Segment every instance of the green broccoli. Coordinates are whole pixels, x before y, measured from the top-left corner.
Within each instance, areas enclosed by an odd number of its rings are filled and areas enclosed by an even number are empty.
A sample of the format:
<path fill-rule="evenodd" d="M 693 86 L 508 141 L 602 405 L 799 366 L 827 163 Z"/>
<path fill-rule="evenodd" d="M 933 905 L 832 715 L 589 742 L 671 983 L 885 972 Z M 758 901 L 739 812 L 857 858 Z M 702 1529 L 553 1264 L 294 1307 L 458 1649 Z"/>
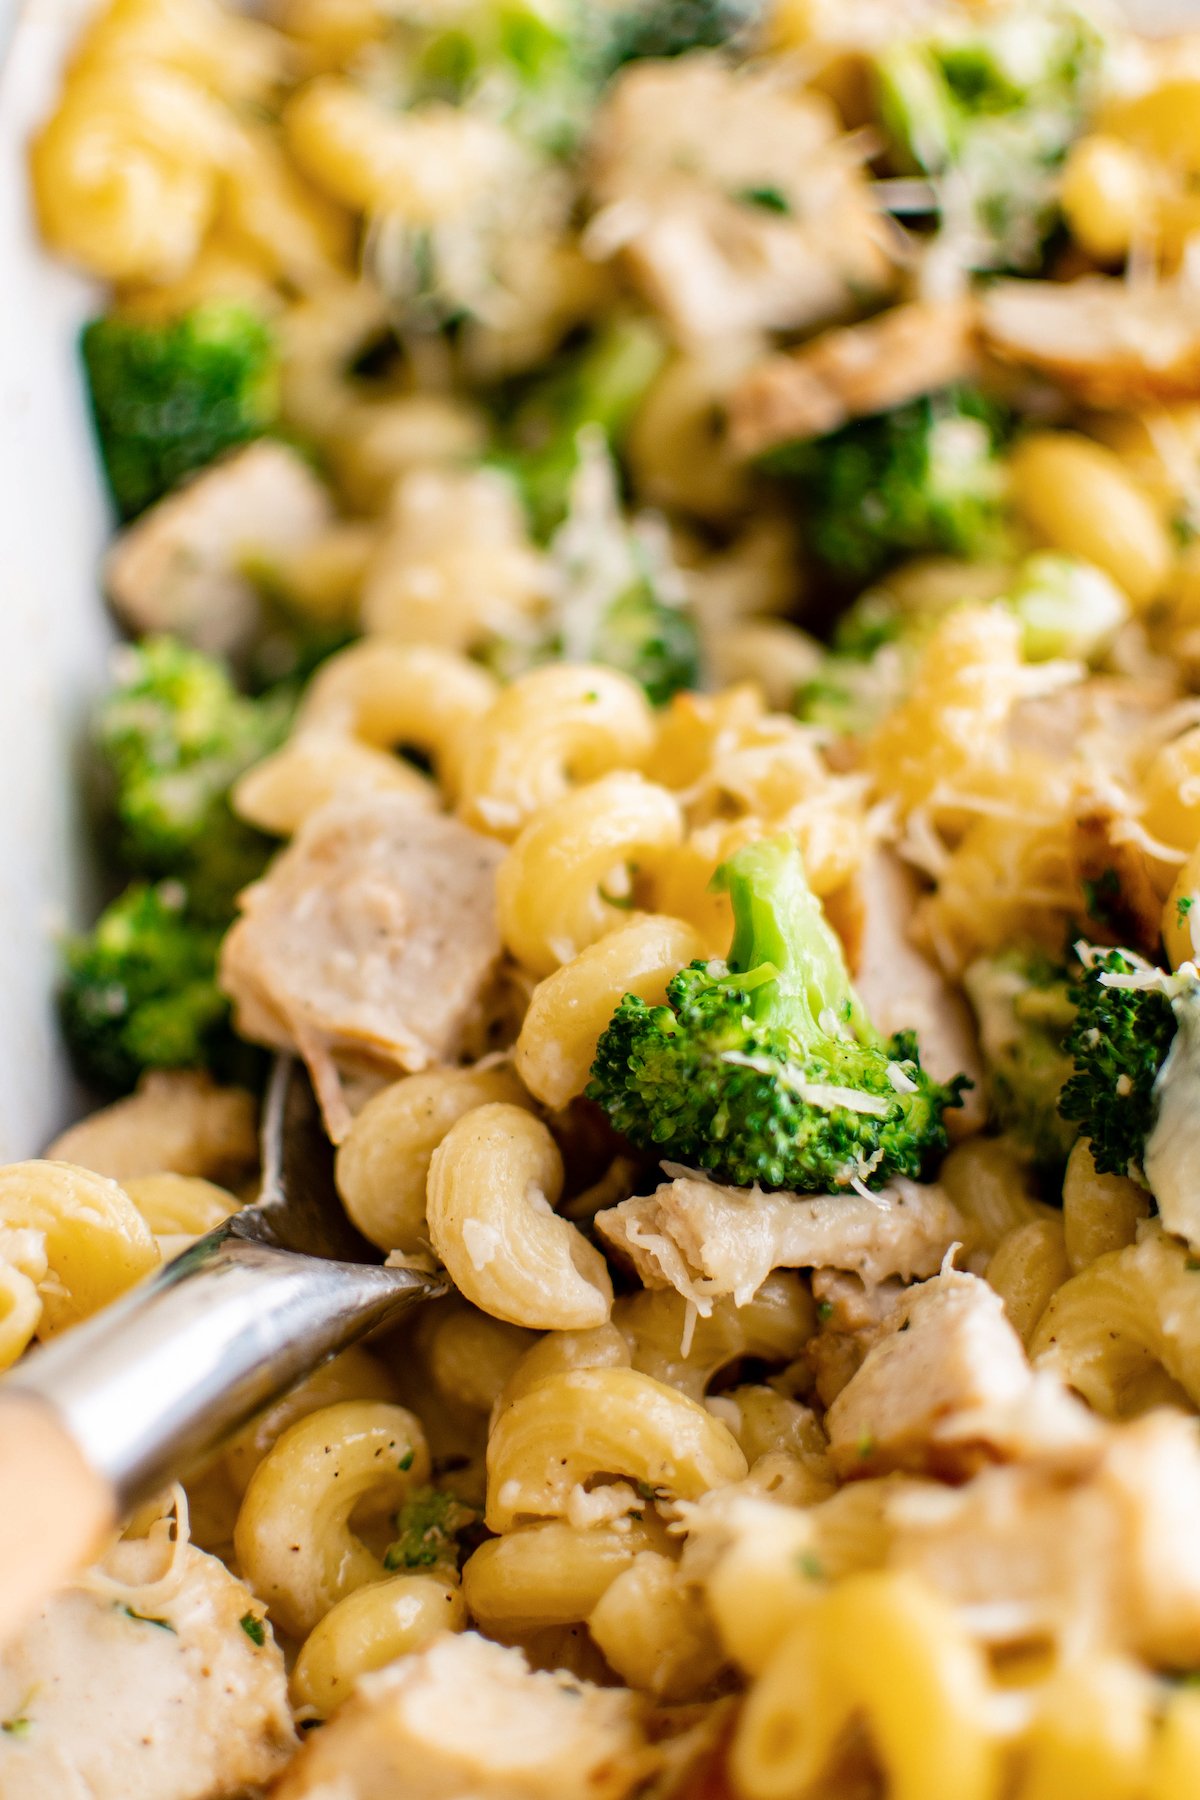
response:
<path fill-rule="evenodd" d="M 70 938 L 64 947 L 64 976 L 59 995 L 60 1013 L 69 1050 L 81 1076 L 108 1094 L 128 1092 L 144 1070 L 154 1068 L 231 1067 L 237 1060 L 228 1022 L 230 1006 L 216 985 L 216 964 L 222 930 L 187 915 L 185 893 L 177 882 L 153 884 L 133 883 L 107 908 L 89 932 Z"/>
<path fill-rule="evenodd" d="M 824 438 L 782 446 L 762 460 L 765 471 L 796 481 L 804 514 L 807 545 L 833 575 L 861 583 L 901 556 L 935 552 L 980 559 L 997 552 L 1003 544 L 1004 476 L 998 453 L 1005 429 L 1002 411 L 982 394 L 962 388 L 917 399 L 892 412 L 856 420 Z"/>
<path fill-rule="evenodd" d="M 996 20 L 940 36 L 895 42 L 880 55 L 875 66 L 878 106 L 894 168 L 931 177 L 929 208 L 940 212 L 942 228 L 953 234 L 960 255 L 969 267 L 1027 269 L 1036 266 L 1057 215 L 1056 178 L 1065 150 L 1085 118 L 1104 46 L 1094 27 L 1069 5 L 1011 10 Z"/>
<path fill-rule="evenodd" d="M 508 446 L 496 460 L 517 482 L 534 536 L 544 543 L 566 518 L 579 461 L 578 435 L 585 427 L 598 426 L 613 449 L 619 452 L 632 419 L 665 358 L 664 340 L 648 322 L 631 316 L 616 319 L 579 349 L 563 355 L 549 373 L 535 383 L 515 411 L 507 436 Z"/>
<path fill-rule="evenodd" d="M 265 433 L 276 421 L 279 405 L 278 365 L 273 330 L 260 313 L 238 301 L 210 301 L 177 318 L 159 323 L 113 313 L 92 321 L 83 331 L 81 345 L 99 444 L 113 498 L 122 521 L 135 517 L 189 474 L 228 449 Z"/>
<path fill-rule="evenodd" d="M 406 24 L 408 71 L 413 99 L 438 98 L 461 105 L 479 83 L 500 71 L 519 83 L 534 86 L 557 78 L 571 53 L 572 23 L 568 10 L 524 0 L 485 0 L 485 4 L 455 9 L 452 22 L 431 14 L 428 22 Z"/>
<path fill-rule="evenodd" d="M 627 523 L 620 508 L 615 468 L 600 426 L 590 425 L 578 434 L 578 466 L 571 484 L 569 513 L 551 543 L 551 559 L 558 576 L 558 614 L 542 652 L 572 661 L 596 661 L 616 668 L 641 684 L 654 705 L 663 705 L 677 692 L 700 685 L 700 649 L 698 631 L 664 533 L 652 519 Z"/>
<path fill-rule="evenodd" d="M 457 1572 L 460 1560 L 459 1535 L 476 1521 L 477 1514 L 450 1493 L 428 1485 L 414 1489 L 395 1516 L 394 1525 L 398 1536 L 385 1553 L 384 1564 L 388 1570 L 445 1569 Z"/>
<path fill-rule="evenodd" d="M 633 582 L 610 603 L 597 621 L 586 658 L 613 667 L 640 683 L 652 705 L 663 706 L 678 692 L 698 687 L 700 680 L 700 651 L 695 621 L 686 605 L 665 595 L 653 557 L 634 541 L 640 567 Z"/>
<path fill-rule="evenodd" d="M 1074 1068 L 1060 1095 L 1059 1110 L 1065 1120 L 1076 1122 L 1089 1142 L 1096 1167 L 1101 1173 L 1138 1174 L 1142 1169 L 1147 1139 L 1153 1128 L 1157 1110 L 1156 1083 L 1175 1036 L 1177 1020 L 1171 1004 L 1178 981 L 1151 967 L 1133 952 L 1121 950 L 1102 952 L 1082 947 L 1084 968 L 1072 991 L 1077 1011 L 1066 1045 Z"/>
<path fill-rule="evenodd" d="M 831 644 L 813 675 L 798 688 L 793 707 L 799 719 L 840 735 L 863 736 L 902 698 L 916 657 L 938 615 L 931 610 L 914 611 L 904 607 L 884 590 L 868 589 L 840 615 L 834 627 Z"/>
<path fill-rule="evenodd" d="M 716 48 L 746 40 L 765 11 L 760 0 L 637 0 L 616 10 L 595 9 L 594 28 L 599 39 L 596 52 L 599 75 L 606 77 L 631 60 L 672 58 L 699 49 Z"/>
<path fill-rule="evenodd" d="M 1033 663 L 1058 658 L 1089 662 L 1101 659 L 1130 615 L 1128 600 L 1108 575 L 1091 564 L 1069 555 L 1041 551 L 1027 559 L 1005 601 L 1022 624 L 1024 657 Z"/>
<path fill-rule="evenodd" d="M 626 995 L 600 1039 L 586 1094 L 634 1144 L 709 1171 L 727 1182 L 805 1192 L 880 1185 L 896 1174 L 918 1177 L 946 1143 L 943 1110 L 960 1104 L 964 1076 L 939 1086 L 921 1069 L 915 1036 L 906 1032 L 885 1041 L 872 1027 L 850 982 L 841 947 L 807 884 L 799 852 L 789 840 L 777 838 L 745 847 L 718 870 L 713 885 L 730 894 L 735 925 L 728 961 L 695 962 L 672 978 L 664 1006 Z"/>
<path fill-rule="evenodd" d="M 190 911 L 219 924 L 229 921 L 236 893 L 259 874 L 272 848 L 270 841 L 237 819 L 230 810 L 227 793 L 236 777 L 280 742 L 291 714 L 288 697 L 275 693 L 251 700 L 235 691 L 222 664 L 180 641 L 163 636 L 121 649 L 119 682 L 100 707 L 95 736 L 112 784 L 112 800 L 123 861 L 138 874 L 176 877 L 187 886 Z"/>
<path fill-rule="evenodd" d="M 546 661 L 598 662 L 617 669 L 641 683 L 653 705 L 664 705 L 675 693 L 701 684 L 700 638 L 682 577 L 672 561 L 668 539 L 655 519 L 628 520 L 622 512 L 615 468 L 602 427 L 593 423 L 581 429 L 573 446 L 567 515 L 550 542 L 549 565 L 553 573 L 553 598 L 536 637 L 519 641 L 497 640 L 483 649 L 481 658 L 504 680 Z"/>
<path fill-rule="evenodd" d="M 1074 1067 L 1066 1043 L 1075 1019 L 1075 1005 L 1068 971 L 1034 948 L 1018 948 L 975 960 L 965 971 L 964 985 L 976 1015 L 985 1065 L 991 1113 L 996 1123 L 1023 1145 L 1035 1162 L 1048 1168 L 1062 1166 L 1078 1134 L 1076 1125 L 1058 1111 L 1058 1098 Z"/>

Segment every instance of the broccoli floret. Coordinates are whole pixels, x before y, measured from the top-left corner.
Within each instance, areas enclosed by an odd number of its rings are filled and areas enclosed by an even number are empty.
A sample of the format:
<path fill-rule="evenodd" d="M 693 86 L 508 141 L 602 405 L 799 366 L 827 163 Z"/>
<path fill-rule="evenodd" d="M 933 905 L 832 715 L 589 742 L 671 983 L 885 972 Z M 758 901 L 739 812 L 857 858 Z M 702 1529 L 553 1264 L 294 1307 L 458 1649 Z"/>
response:
<path fill-rule="evenodd" d="M 481 0 L 476 4 L 454 8 L 452 22 L 432 11 L 425 20 L 408 19 L 393 33 L 393 51 L 401 82 L 396 102 L 405 106 L 437 98 L 463 108 L 477 105 L 487 116 L 504 124 L 530 151 L 552 159 L 569 156 L 579 147 L 595 99 L 600 76 L 588 13 L 568 0 Z"/>
<path fill-rule="evenodd" d="M 684 604 L 665 597 L 650 554 L 640 555 L 641 570 L 635 581 L 602 612 L 592 639 L 588 658 L 621 671 L 640 683 L 652 705 L 663 706 L 678 692 L 698 687 L 700 680 L 700 655 L 698 635 L 693 616 Z"/>
<path fill-rule="evenodd" d="M 831 573 L 849 580 L 867 581 L 900 556 L 935 552 L 981 559 L 997 552 L 1003 543 L 1004 476 L 998 453 L 1004 430 L 1003 414 L 990 400 L 972 390 L 958 389 L 918 399 L 890 413 L 857 420 L 826 437 L 776 449 L 764 461 L 764 469 L 798 483 L 809 548 Z"/>
<path fill-rule="evenodd" d="M 1200 975 L 1191 961 L 1171 973 L 1150 964 L 1127 950 L 1102 951 L 1077 945 L 1084 971 L 1076 987 L 1077 1021 L 1068 1041 L 1075 1069 L 1059 1100 L 1063 1117 L 1078 1121 L 1098 1172 L 1129 1176 L 1151 1189 L 1166 1231 L 1194 1242 L 1200 1229 L 1200 1149 L 1197 1123 L 1200 1113 Z"/>
<path fill-rule="evenodd" d="M 799 720 L 840 736 L 861 737 L 869 734 L 902 695 L 907 661 L 894 654 L 890 645 L 873 655 L 861 658 L 831 651 L 822 658 L 817 672 L 798 687 L 792 708 Z"/>
<path fill-rule="evenodd" d="M 1082 1135 L 1089 1139 L 1095 1165 L 1101 1173 L 1138 1174 L 1143 1166 L 1146 1141 L 1156 1118 L 1155 1084 L 1177 1030 L 1169 992 L 1170 980 L 1152 970 L 1131 951 L 1113 950 L 1103 953 L 1085 950 L 1083 971 L 1073 989 L 1077 1017 L 1066 1042 L 1074 1071 L 1062 1090 L 1058 1106 L 1065 1120 L 1078 1122 Z"/>
<path fill-rule="evenodd" d="M 92 321 L 82 333 L 82 350 L 97 434 L 113 499 L 123 521 L 136 516 L 186 476 L 230 448 L 265 433 L 276 420 L 279 404 L 277 359 L 273 331 L 260 313 L 236 301 L 211 301 L 169 322 L 151 322 L 115 313 Z"/>
<path fill-rule="evenodd" d="M 820 1192 L 856 1185 L 878 1186 L 896 1174 L 918 1177 L 946 1142 L 943 1111 L 960 1103 L 965 1077 L 940 1086 L 922 1070 L 913 1033 L 883 1039 L 873 1028 L 850 982 L 841 947 L 807 884 L 799 852 L 789 840 L 777 838 L 747 846 L 718 870 L 713 885 L 731 895 L 735 929 L 727 962 L 696 962 L 672 977 L 663 1006 L 626 994 L 599 1042 L 587 1094 L 635 1144 L 709 1171 L 732 1184 Z"/>
<path fill-rule="evenodd" d="M 227 922 L 237 892 L 260 873 L 272 847 L 270 841 L 238 820 L 229 809 L 228 792 L 236 776 L 280 742 L 291 710 L 287 697 L 269 694 L 253 701 L 237 693 L 220 663 L 176 639 L 163 637 L 122 649 L 119 683 L 102 704 L 95 729 L 98 745 L 111 777 L 121 853 L 128 866 L 141 874 L 174 876 L 187 885 L 190 911 L 218 923 Z"/>
<path fill-rule="evenodd" d="M 884 590 L 868 590 L 849 606 L 836 621 L 829 651 L 823 656 L 817 670 L 797 691 L 793 707 L 799 719 L 839 735 L 864 736 L 902 699 L 912 667 L 937 616 L 932 610 L 914 611 L 903 607 Z"/>
<path fill-rule="evenodd" d="M 981 1046 L 986 1066 L 990 1109 L 995 1122 L 1023 1145 L 1035 1162 L 1050 1168 L 1062 1166 L 1077 1135 L 1077 1127 L 1058 1111 L 1058 1098 L 1074 1067 L 1066 1042 L 1076 1017 L 1069 972 L 1036 949 L 1016 949 L 975 960 L 965 971 L 964 984 L 978 1022 Z"/>
<path fill-rule="evenodd" d="M 228 1028 L 229 1006 L 216 984 L 216 964 L 222 929 L 187 916 L 185 892 L 176 882 L 134 883 L 105 910 L 90 932 L 71 938 L 65 946 L 60 1011 L 68 1047 L 81 1076 L 109 1094 L 128 1092 L 144 1070 L 153 1068 L 226 1067 L 232 1059 L 233 1043 Z"/>
<path fill-rule="evenodd" d="M 1084 120 L 1103 46 L 1093 27 L 1069 6 L 1011 11 L 978 29 L 893 44 L 878 58 L 875 69 L 879 112 L 896 169 L 933 177 L 930 210 L 940 210 L 942 228 L 953 234 L 960 257 L 971 267 L 1029 269 L 1037 264 L 1057 214 L 1056 177 L 1064 152 Z"/>
<path fill-rule="evenodd" d="M 628 521 L 621 509 L 615 466 L 602 428 L 594 424 L 582 428 L 574 447 L 567 516 L 550 543 L 549 563 L 554 575 L 553 598 L 537 637 L 520 641 L 498 640 L 483 649 L 482 658 L 504 680 L 548 660 L 604 663 L 641 683 L 653 705 L 663 705 L 677 692 L 700 685 L 701 663 L 699 635 L 680 571 L 674 566 L 667 537 L 656 519 Z"/>
<path fill-rule="evenodd" d="M 613 451 L 619 452 L 632 418 L 665 359 L 664 341 L 647 321 L 630 317 L 616 320 L 579 350 L 563 356 L 553 370 L 534 385 L 514 413 L 507 449 L 497 460 L 516 479 L 534 536 L 545 542 L 565 519 L 579 462 L 579 433 L 589 426 L 599 427 Z"/>
<path fill-rule="evenodd" d="M 764 11 L 760 0 L 640 0 L 605 16 L 605 8 L 596 8 L 596 28 L 602 35 L 597 50 L 600 76 L 608 76 L 624 64 L 639 59 L 675 57 L 697 49 L 718 48 L 748 38 Z"/>
<path fill-rule="evenodd" d="M 1101 659 L 1130 615 L 1128 602 L 1119 588 L 1102 570 L 1077 558 L 1044 551 L 1026 559 L 1015 586 L 1005 598 L 1022 625 L 1024 655 L 1031 663 L 1060 658 L 1089 662 Z"/>
<path fill-rule="evenodd" d="M 441 1568 L 457 1572 L 460 1560 L 459 1536 L 476 1521 L 477 1513 L 464 1505 L 451 1493 L 425 1485 L 413 1491 L 395 1516 L 394 1525 L 398 1536 L 385 1553 L 384 1564 L 388 1570 Z"/>
<path fill-rule="evenodd" d="M 569 512 L 550 546 L 560 594 L 558 618 L 544 649 L 573 661 L 598 661 L 616 668 L 641 683 L 653 704 L 662 705 L 678 691 L 700 685 L 700 640 L 680 574 L 672 562 L 665 534 L 652 519 L 627 523 L 621 512 L 614 464 L 601 429 L 593 424 L 578 434 L 578 466 L 571 484 Z"/>

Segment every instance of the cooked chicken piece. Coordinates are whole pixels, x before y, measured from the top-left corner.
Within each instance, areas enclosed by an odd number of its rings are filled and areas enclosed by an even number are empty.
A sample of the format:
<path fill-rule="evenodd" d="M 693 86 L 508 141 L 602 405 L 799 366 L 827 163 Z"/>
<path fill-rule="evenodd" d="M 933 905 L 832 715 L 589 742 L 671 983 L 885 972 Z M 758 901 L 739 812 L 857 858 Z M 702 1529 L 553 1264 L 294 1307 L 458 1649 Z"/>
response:
<path fill-rule="evenodd" d="M 1157 671 L 1142 675 L 1093 674 L 1069 687 L 1018 701 L 1008 719 L 1008 739 L 1016 751 L 1064 763 L 1080 758 L 1094 772 L 1107 771 L 1118 777 L 1126 774 L 1131 761 L 1136 765 L 1161 742 L 1159 723 L 1163 715 L 1180 697 L 1178 682 Z"/>
<path fill-rule="evenodd" d="M 1134 410 L 1162 403 L 1200 398 L 1200 301 L 1184 283 L 1138 284 L 1117 277 L 1091 276 L 1068 283 L 1016 280 L 996 283 L 986 290 L 981 301 L 981 327 L 986 347 L 1000 358 L 1044 374 L 1078 400 L 1094 407 Z"/>
<path fill-rule="evenodd" d="M 370 1066 L 410 1071 L 456 1058 L 500 954 L 494 880 L 504 847 L 443 816 L 423 814 L 403 794 L 383 793 L 332 802 L 310 818 L 261 879 L 241 895 L 241 915 L 223 943 L 220 982 L 234 1000 L 240 1029 L 254 1041 L 298 1050 L 309 1066 L 331 1135 L 340 1142 L 351 1118 L 332 1058 L 342 1055 Z"/>
<path fill-rule="evenodd" d="M 732 67 L 718 55 L 696 54 L 672 60 L 635 62 L 617 79 L 596 121 L 591 148 L 590 188 L 600 210 L 589 230 L 589 245 L 595 254 L 619 252 L 632 281 L 685 343 L 761 330 L 806 328 L 843 316 L 891 283 L 893 271 L 884 225 L 859 167 L 859 150 L 844 133 L 828 99 L 787 86 L 776 72 Z"/>
<path fill-rule="evenodd" d="M 817 1303 L 818 1333 L 809 1343 L 805 1353 L 815 1375 L 818 1397 L 827 1408 L 859 1369 L 882 1324 L 904 1294 L 904 1284 L 897 1276 L 878 1283 L 868 1283 L 858 1274 L 832 1269 L 817 1269 L 812 1274 L 812 1292 Z"/>
<path fill-rule="evenodd" d="M 152 1537 L 115 1544 L 91 1583 L 87 1577 L 54 1597 L 16 1639 L 0 1651 L 0 1792 L 6 1800 L 221 1800 L 270 1781 L 295 1746 L 283 1658 L 248 1589 L 214 1558 L 188 1545 L 174 1552 L 176 1573 L 167 1573 L 173 1547 Z M 248 1617 L 256 1625 L 253 1638 L 241 1622 Z"/>
<path fill-rule="evenodd" d="M 285 445 L 264 439 L 222 460 L 152 507 L 118 537 L 106 561 L 105 582 L 116 613 L 135 633 L 170 632 L 213 654 L 230 655 L 244 649 L 260 623 L 259 598 L 249 571 L 279 553 L 293 554 L 327 530 L 333 517 L 329 495 L 304 460 Z"/>
<path fill-rule="evenodd" d="M 1067 1640 L 1076 1651 L 1115 1650 L 1146 1658 L 1151 1664 L 1190 1668 L 1200 1663 L 1200 1541 L 1194 1527 L 1200 1504 L 1200 1444 L 1194 1419 L 1164 1409 L 1117 1428 L 1105 1428 L 1074 1467 L 1020 1464 L 985 1471 L 961 1489 L 900 1495 L 890 1508 L 894 1563 L 917 1572 L 965 1610 L 972 1627 L 996 1642 Z"/>
<path fill-rule="evenodd" d="M 904 1471 L 952 1476 L 969 1472 L 979 1461 L 980 1445 L 969 1437 L 944 1433 L 962 1413 L 985 1414 L 1027 1396 L 1034 1379 L 1020 1340 L 1007 1319 L 1001 1297 L 977 1277 L 952 1271 L 914 1287 L 891 1312 L 859 1370 L 830 1407 L 826 1421 L 833 1464 L 843 1477 Z"/>
<path fill-rule="evenodd" d="M 962 1110 L 950 1109 L 945 1116 L 947 1128 L 954 1138 L 981 1129 L 986 1116 L 983 1072 L 976 1032 L 970 1009 L 960 989 L 949 981 L 933 960 L 910 939 L 909 930 L 922 891 L 916 875 L 891 851 L 880 847 L 864 863 L 852 884 L 849 902 L 851 921 L 848 950 L 856 989 L 871 1020 L 884 1036 L 911 1029 L 917 1033 L 922 1065 L 938 1082 L 947 1082 L 965 1072 L 974 1085 L 964 1094 Z"/>
<path fill-rule="evenodd" d="M 277 1790 L 276 1800 L 562 1800 L 565 1795 L 586 1795 L 588 1800 L 619 1800 L 641 1784 L 658 1759 L 647 1746 L 640 1723 L 641 1705 L 628 1690 L 596 1688 L 565 1673 L 531 1672 L 520 1650 L 501 1647 L 470 1632 L 459 1635 L 443 1634 L 419 1652 L 361 1680 L 355 1694 L 320 1732 L 313 1734 Z"/>
<path fill-rule="evenodd" d="M 888 411 L 922 395 L 973 377 L 978 372 L 977 317 L 973 296 L 944 302 L 919 301 L 895 306 L 867 322 L 827 332 L 797 348 L 766 357 L 750 369 L 733 392 L 729 403 L 730 437 L 735 454 L 750 459 L 780 445 L 826 435 L 857 417 Z"/>
<path fill-rule="evenodd" d="M 73 1163 L 120 1182 L 165 1172 L 204 1179 L 225 1186 L 236 1186 L 251 1173 L 258 1159 L 257 1110 L 253 1096 L 242 1088 L 216 1086 L 206 1074 L 189 1071 L 152 1071 L 143 1076 L 135 1093 L 81 1120 L 54 1140 L 45 1153 L 48 1159 Z"/>
<path fill-rule="evenodd" d="M 897 1274 L 909 1280 L 936 1272 L 950 1246 L 967 1238 L 968 1226 L 940 1188 L 900 1179 L 870 1197 L 853 1192 L 816 1196 L 729 1188 L 700 1178 L 683 1176 L 659 1186 L 654 1195 L 633 1198 L 597 1215 L 595 1223 L 604 1239 L 630 1263 L 645 1287 L 672 1287 L 693 1301 L 705 1317 L 718 1295 L 733 1294 L 738 1305 L 746 1305 L 774 1268 L 834 1268 L 852 1271 L 875 1283 Z"/>

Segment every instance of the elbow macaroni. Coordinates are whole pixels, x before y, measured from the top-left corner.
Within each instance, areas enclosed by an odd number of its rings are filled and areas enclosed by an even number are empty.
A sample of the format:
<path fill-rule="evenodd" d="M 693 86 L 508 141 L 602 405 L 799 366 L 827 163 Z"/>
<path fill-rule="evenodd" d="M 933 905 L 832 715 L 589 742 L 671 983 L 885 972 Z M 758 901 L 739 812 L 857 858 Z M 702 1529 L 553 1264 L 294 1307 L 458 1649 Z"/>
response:
<path fill-rule="evenodd" d="M 471 735 L 462 763 L 459 810 L 466 823 L 511 840 L 537 814 L 569 793 L 571 788 L 619 769 L 638 769 L 650 753 L 655 738 L 651 709 L 640 686 L 613 669 L 585 664 L 541 667 L 517 678 L 503 691 Z"/>
<path fill-rule="evenodd" d="M 114 1181 L 65 1162 L 33 1161 L 0 1168 L 0 1254 L 7 1305 L 0 1322 L 0 1367 L 13 1362 L 34 1335 L 51 1337 L 111 1302 L 159 1264 L 159 1254 L 149 1228 L 135 1204 Z"/>
<path fill-rule="evenodd" d="M 528 1101 L 516 1076 L 505 1067 L 430 1070 L 402 1078 L 372 1097 L 357 1115 L 336 1156 L 336 1182 L 344 1207 L 360 1231 L 382 1249 L 415 1252 L 428 1242 L 426 1187 L 432 1157 L 452 1127 L 466 1114 L 487 1104 L 525 1105 Z"/>
<path fill-rule="evenodd" d="M 500 1414 L 489 1439 L 487 1523 L 494 1531 L 506 1531 L 521 1517 L 564 1516 L 573 1489 L 590 1478 L 604 1474 L 624 1476 L 682 1499 L 697 1499 L 711 1488 L 741 1480 L 747 1472 L 746 1460 L 729 1430 L 688 1397 L 629 1368 L 581 1369 L 549 1376 Z"/>
<path fill-rule="evenodd" d="M 369 1501 L 377 1514 L 395 1508 L 413 1488 L 428 1479 L 430 1465 L 423 1432 L 416 1418 L 401 1406 L 351 1399 L 328 1406 L 290 1425 L 266 1454 L 250 1479 L 236 1522 L 234 1545 L 247 1580 L 282 1628 L 300 1636 L 308 1633 L 347 1595 L 385 1576 L 384 1563 L 353 1529 L 352 1516 Z"/>
<path fill-rule="evenodd" d="M 599 1037 L 625 993 L 633 993 L 651 1005 L 664 1002 L 667 983 L 677 971 L 704 954 L 698 933 L 684 921 L 658 915 L 635 915 L 538 983 L 533 991 L 515 1048 L 515 1068 L 531 1095 L 555 1110 L 585 1090 Z"/>
<path fill-rule="evenodd" d="M 502 936 L 513 957 L 538 976 L 546 976 L 621 924 L 637 893 L 646 868 L 683 840 L 683 822 L 678 803 L 667 790 L 630 773 L 607 775 L 545 806 L 520 833 L 498 873 L 498 901 Z"/>
<path fill-rule="evenodd" d="M 458 1583 L 429 1574 L 405 1573 L 355 1589 L 334 1605 L 305 1639 L 292 1672 L 291 1691 L 295 1704 L 326 1716 L 352 1694 L 359 1677 L 414 1652 L 442 1632 L 464 1630 L 468 1615 Z"/>
<path fill-rule="evenodd" d="M 585 1329 L 604 1323 L 612 1302 L 611 1283 L 603 1257 L 570 1222 L 553 1214 L 563 1183 L 562 1161 L 549 1130 L 522 1108 L 496 1101 L 467 1113 L 452 1126 L 432 1155 L 426 1200 L 430 1240 L 460 1292 L 484 1311 L 513 1324 L 544 1329 Z"/>

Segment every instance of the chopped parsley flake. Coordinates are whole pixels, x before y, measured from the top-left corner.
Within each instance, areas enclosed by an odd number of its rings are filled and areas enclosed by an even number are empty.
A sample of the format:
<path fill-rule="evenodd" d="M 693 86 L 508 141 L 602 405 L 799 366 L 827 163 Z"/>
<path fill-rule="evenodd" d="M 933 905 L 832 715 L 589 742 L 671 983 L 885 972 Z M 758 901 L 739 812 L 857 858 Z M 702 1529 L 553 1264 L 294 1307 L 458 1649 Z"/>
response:
<path fill-rule="evenodd" d="M 599 896 L 607 905 L 624 910 L 632 910 L 634 903 L 632 894 L 622 896 L 612 894 L 601 883 L 598 887 Z"/>
<path fill-rule="evenodd" d="M 779 188 L 772 185 L 754 185 L 738 191 L 733 198 L 744 204 L 785 216 L 790 216 L 793 209 L 787 197 Z"/>
<path fill-rule="evenodd" d="M 411 1446 L 398 1461 L 398 1467 L 401 1472 L 407 1472 L 412 1468 L 415 1458 L 415 1451 Z"/>
<path fill-rule="evenodd" d="M 1119 875 L 1115 869 L 1108 868 L 1094 879 L 1085 879 L 1082 883 L 1083 894 L 1088 915 L 1099 923 L 1110 927 L 1117 925 L 1121 898 L 1121 887 Z"/>
<path fill-rule="evenodd" d="M 252 1612 L 248 1612 L 241 1617 L 239 1623 L 241 1628 L 252 1643 L 259 1647 L 263 1646 L 265 1642 L 265 1628 L 262 1618 Z"/>
<path fill-rule="evenodd" d="M 459 1562 L 458 1534 L 475 1521 L 476 1514 L 452 1494 L 426 1485 L 414 1490 L 395 1516 L 396 1539 L 387 1550 L 383 1561 L 388 1570 L 444 1567 L 457 1570 Z"/>
<path fill-rule="evenodd" d="M 122 1609 L 130 1619 L 148 1624 L 176 1635 L 176 1628 L 167 1619 L 142 1614 L 131 1607 L 125 1605 Z"/>

